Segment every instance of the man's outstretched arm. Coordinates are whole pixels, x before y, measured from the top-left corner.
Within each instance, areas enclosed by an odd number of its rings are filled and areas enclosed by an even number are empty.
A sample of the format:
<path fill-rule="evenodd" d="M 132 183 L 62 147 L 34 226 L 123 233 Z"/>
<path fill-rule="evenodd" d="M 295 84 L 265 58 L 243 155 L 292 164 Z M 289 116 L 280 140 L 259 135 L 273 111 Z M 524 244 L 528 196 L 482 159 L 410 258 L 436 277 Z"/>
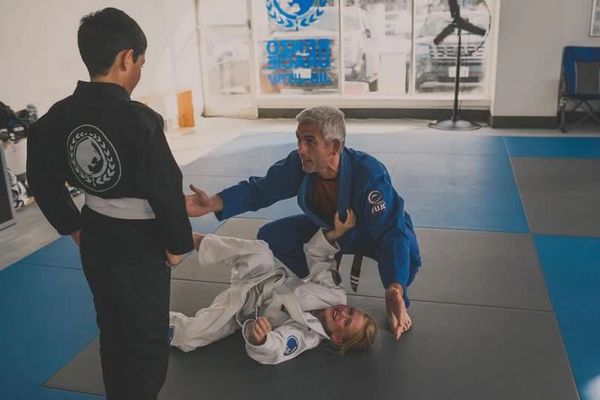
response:
<path fill-rule="evenodd" d="M 190 188 L 194 194 L 188 195 L 185 196 L 186 210 L 189 217 L 199 217 L 212 212 L 220 212 L 223 208 L 223 202 L 220 196 L 218 195 L 209 196 L 207 193 L 191 184 Z"/>

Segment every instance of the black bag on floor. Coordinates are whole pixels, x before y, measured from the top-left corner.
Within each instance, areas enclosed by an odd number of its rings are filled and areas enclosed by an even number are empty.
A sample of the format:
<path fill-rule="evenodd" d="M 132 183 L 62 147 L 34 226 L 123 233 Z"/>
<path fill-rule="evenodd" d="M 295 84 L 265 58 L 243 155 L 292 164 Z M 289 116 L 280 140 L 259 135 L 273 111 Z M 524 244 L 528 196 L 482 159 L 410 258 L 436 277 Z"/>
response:
<path fill-rule="evenodd" d="M 9 106 L 0 101 L 0 140 L 5 142 L 11 140 L 9 141 L 17 142 L 22 139 L 27 137 L 29 128 L 29 124 L 26 120 L 19 118 Z M 34 114 L 37 119 L 37 109 Z"/>

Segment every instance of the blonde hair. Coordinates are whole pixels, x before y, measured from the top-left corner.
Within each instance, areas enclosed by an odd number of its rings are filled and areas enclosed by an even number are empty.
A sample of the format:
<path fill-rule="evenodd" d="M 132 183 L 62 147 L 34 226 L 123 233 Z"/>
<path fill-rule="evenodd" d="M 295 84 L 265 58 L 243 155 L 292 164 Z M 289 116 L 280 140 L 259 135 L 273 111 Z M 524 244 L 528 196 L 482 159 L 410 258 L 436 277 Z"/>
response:
<path fill-rule="evenodd" d="M 338 353 L 342 355 L 349 351 L 364 351 L 370 348 L 374 343 L 378 328 L 374 318 L 363 310 L 359 310 L 363 313 L 365 322 L 362 329 L 358 330 L 356 334 L 339 345 L 334 345 Z"/>

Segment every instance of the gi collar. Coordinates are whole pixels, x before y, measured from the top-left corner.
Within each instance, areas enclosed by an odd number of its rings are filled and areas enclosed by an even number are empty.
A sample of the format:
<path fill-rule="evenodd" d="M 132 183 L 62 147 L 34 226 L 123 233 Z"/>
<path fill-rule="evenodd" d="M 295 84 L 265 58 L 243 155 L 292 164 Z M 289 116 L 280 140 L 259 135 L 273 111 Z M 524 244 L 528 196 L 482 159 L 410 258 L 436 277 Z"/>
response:
<path fill-rule="evenodd" d="M 318 318 L 311 313 L 307 313 L 306 320 L 307 326 L 311 329 L 317 333 L 322 337 L 331 341 L 331 337 L 327 334 L 325 328 Z"/>
<path fill-rule="evenodd" d="M 350 200 L 352 185 L 352 174 L 353 176 L 352 165 L 348 149 L 344 147 L 340 155 L 340 163 L 338 177 L 338 185 L 337 208 L 338 213 L 341 219 L 345 221 L 346 215 L 346 211 L 350 206 Z M 324 221 L 310 208 L 309 203 L 310 194 L 312 190 L 314 182 L 314 174 L 306 174 L 299 190 L 298 203 L 301 208 L 313 223 L 321 227 L 328 229 L 334 228 L 328 222 Z"/>
<path fill-rule="evenodd" d="M 121 100 L 130 101 L 130 95 L 123 87 L 117 84 L 101 82 L 92 82 L 78 81 L 77 86 L 74 92 L 74 96 L 79 96 L 101 100 Z"/>

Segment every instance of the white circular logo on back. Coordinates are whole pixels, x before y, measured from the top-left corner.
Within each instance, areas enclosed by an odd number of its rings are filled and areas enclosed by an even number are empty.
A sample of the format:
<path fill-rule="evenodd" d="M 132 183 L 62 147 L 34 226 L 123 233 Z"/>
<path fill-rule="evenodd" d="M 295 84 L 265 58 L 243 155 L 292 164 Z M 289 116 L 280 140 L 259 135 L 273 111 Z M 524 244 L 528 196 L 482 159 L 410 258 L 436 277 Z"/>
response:
<path fill-rule="evenodd" d="M 86 124 L 79 126 L 72 131 L 67 138 L 67 142 L 70 165 L 74 174 L 85 188 L 92 192 L 103 192 L 108 190 L 115 186 L 119 181 L 121 176 L 121 164 L 117 153 L 114 147 L 103 132 L 98 127 Z"/>

